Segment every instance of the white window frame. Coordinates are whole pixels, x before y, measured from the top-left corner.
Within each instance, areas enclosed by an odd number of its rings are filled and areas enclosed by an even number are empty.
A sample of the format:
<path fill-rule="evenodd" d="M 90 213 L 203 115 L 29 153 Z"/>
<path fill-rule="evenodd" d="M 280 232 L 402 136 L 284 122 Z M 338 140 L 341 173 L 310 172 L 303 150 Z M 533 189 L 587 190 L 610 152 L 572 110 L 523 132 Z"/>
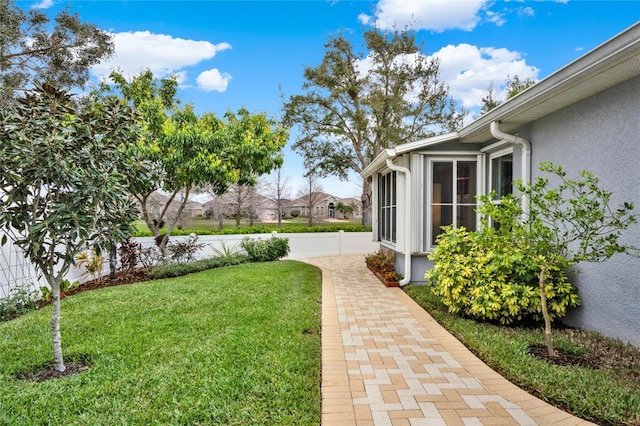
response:
<path fill-rule="evenodd" d="M 421 234 L 423 235 L 422 248 L 427 252 L 432 251 L 436 246 L 431 243 L 433 234 L 432 226 L 433 172 L 433 162 L 453 162 L 455 166 L 453 169 L 455 183 L 457 172 L 457 162 L 476 162 L 476 194 L 482 194 L 482 176 L 484 172 L 481 166 L 480 155 L 449 155 L 445 156 L 431 155 L 423 155 L 423 165 L 426 161 L 426 166 L 424 172 L 426 179 L 426 187 L 422 193 L 424 198 L 422 204 L 421 213 L 423 216 L 422 224 L 423 228 Z M 452 208 L 455 213 L 458 204 L 454 195 Z M 476 212 L 476 230 L 480 223 L 479 216 Z M 454 226 L 457 215 L 453 214 Z M 476 206 L 478 205 L 476 200 Z"/>
<path fill-rule="evenodd" d="M 492 152 L 489 154 L 488 169 L 488 189 L 487 194 L 494 188 L 493 181 L 493 160 L 504 156 L 511 155 L 513 160 L 513 145 L 511 145 L 507 148 L 505 148 L 498 151 Z M 497 199 L 493 202 L 498 203 L 501 201 Z"/>
<path fill-rule="evenodd" d="M 376 204 L 378 220 L 377 227 L 377 240 L 381 243 L 395 248 L 397 241 L 397 226 L 398 218 L 397 214 L 398 208 L 397 204 L 398 202 L 397 191 L 398 179 L 397 172 L 388 169 L 378 173 L 376 181 L 378 195 Z M 389 197 L 390 203 L 388 206 L 381 202 L 382 195 L 380 190 L 381 182 L 388 176 L 392 181 L 389 186 L 392 192 Z M 390 217 L 389 220 L 390 227 L 389 232 L 389 239 L 384 239 L 380 228 L 384 226 L 384 220 L 383 209 L 389 210 Z M 393 239 L 394 231 L 396 236 L 395 240 Z M 395 209 L 395 222 L 393 213 Z"/>

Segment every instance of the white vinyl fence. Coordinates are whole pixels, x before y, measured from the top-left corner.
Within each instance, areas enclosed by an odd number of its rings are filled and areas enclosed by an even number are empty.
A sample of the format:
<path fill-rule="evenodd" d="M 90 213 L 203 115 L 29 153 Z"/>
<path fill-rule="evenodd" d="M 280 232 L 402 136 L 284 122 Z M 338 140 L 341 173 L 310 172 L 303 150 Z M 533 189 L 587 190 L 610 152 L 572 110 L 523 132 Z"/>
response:
<path fill-rule="evenodd" d="M 378 249 L 378 244 L 374 243 L 370 232 L 344 232 L 292 233 L 279 233 L 275 231 L 269 234 L 235 235 L 222 235 L 198 236 L 198 241 L 206 245 L 198 254 L 199 259 L 214 256 L 216 249 L 230 248 L 234 247 L 239 251 L 242 239 L 248 237 L 252 239 L 269 239 L 273 237 L 284 238 L 289 240 L 290 253 L 287 259 L 300 259 L 316 257 L 350 255 L 371 253 Z M 36 289 L 46 284 L 43 280 L 38 281 L 36 272 L 27 259 L 25 259 L 20 249 L 8 242 L 0 251 L 0 299 L 9 296 L 11 289 L 21 285 L 29 285 Z M 72 267 L 66 278 L 72 281 L 84 281 L 89 278 L 82 278 L 83 271 Z M 134 239 L 144 247 L 155 246 L 154 237 L 139 237 Z M 170 242 L 185 241 L 190 236 L 171 236 Z M 108 262 L 105 261 L 104 274 L 108 274 Z"/>

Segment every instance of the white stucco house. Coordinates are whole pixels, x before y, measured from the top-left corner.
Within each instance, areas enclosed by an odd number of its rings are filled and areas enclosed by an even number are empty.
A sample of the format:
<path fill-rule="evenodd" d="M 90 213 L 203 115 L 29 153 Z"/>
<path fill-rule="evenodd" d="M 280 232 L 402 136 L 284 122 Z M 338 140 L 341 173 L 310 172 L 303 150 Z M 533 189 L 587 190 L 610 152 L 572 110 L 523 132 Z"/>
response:
<path fill-rule="evenodd" d="M 630 200 L 640 209 L 640 22 L 631 27 L 456 132 L 407 143 L 384 151 L 362 172 L 363 177 L 373 180 L 373 237 L 379 244 L 396 252 L 396 269 L 406 277 L 401 284 L 424 281 L 425 271 L 432 267 L 427 258 L 443 225 L 463 226 L 472 230 L 480 226 L 476 196 L 495 190 L 500 194 L 511 192 L 513 179 L 529 181 L 537 176 L 539 163 L 545 161 L 564 166 L 569 176 L 576 176 L 581 170 L 588 170 L 599 177 L 601 186 L 613 192 L 612 206 Z M 570 313 L 565 322 L 571 325 L 594 330 L 640 345 L 640 259 L 617 254 L 607 262 L 595 264 L 582 263 L 572 282 L 578 287 L 583 306 Z M 640 225 L 636 224 L 623 235 L 624 243 L 640 246 Z"/>

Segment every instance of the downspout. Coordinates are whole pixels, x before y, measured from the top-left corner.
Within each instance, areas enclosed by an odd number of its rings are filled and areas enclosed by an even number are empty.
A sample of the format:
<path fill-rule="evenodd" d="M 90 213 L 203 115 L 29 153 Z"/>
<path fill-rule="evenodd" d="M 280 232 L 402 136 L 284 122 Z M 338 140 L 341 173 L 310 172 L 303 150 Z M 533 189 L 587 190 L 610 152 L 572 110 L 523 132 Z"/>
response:
<path fill-rule="evenodd" d="M 499 127 L 499 121 L 493 121 L 490 125 L 490 131 L 492 136 L 502 141 L 505 141 L 515 145 L 519 145 L 521 148 L 521 165 L 522 181 L 526 187 L 530 182 L 530 171 L 531 145 L 526 139 L 513 135 L 502 132 Z M 530 211 L 528 198 L 523 193 L 522 200 L 522 206 L 523 212 L 527 217 Z"/>
<path fill-rule="evenodd" d="M 411 225 L 411 173 L 409 169 L 404 167 L 398 166 L 394 164 L 391 158 L 387 158 L 386 163 L 387 167 L 392 170 L 404 174 L 406 182 L 405 187 L 405 205 L 406 209 L 405 220 L 405 233 L 404 237 L 405 241 L 404 254 L 405 254 L 404 263 L 405 263 L 404 278 L 399 283 L 400 287 L 407 285 L 411 279 L 411 237 L 410 239 Z"/>

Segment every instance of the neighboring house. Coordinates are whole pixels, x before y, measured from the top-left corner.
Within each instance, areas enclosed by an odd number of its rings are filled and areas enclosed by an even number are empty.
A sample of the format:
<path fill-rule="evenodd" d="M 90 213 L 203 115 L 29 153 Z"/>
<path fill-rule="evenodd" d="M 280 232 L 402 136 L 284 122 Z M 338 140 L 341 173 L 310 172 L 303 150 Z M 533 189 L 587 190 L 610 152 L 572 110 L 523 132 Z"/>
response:
<path fill-rule="evenodd" d="M 240 210 L 242 217 L 246 218 L 250 216 L 261 221 L 269 221 L 277 219 L 277 208 L 274 202 L 268 198 L 256 192 L 242 196 Z M 203 205 L 203 210 L 206 216 L 214 219 L 231 218 L 237 213 L 239 201 L 235 194 L 227 192 L 210 200 Z"/>
<path fill-rule="evenodd" d="M 353 207 L 353 211 L 349 218 L 357 218 L 362 216 L 362 209 L 361 202 L 354 198 L 339 198 L 330 194 L 319 192 L 312 194 L 313 211 L 309 212 L 309 196 L 305 195 L 289 202 L 286 212 L 286 216 L 289 217 L 292 210 L 298 210 L 301 216 L 309 216 L 312 212 L 315 218 L 328 219 L 326 218 L 344 219 L 345 215 L 338 211 L 337 208 L 339 203 L 345 204 Z"/>
<path fill-rule="evenodd" d="M 630 200 L 640 209 L 640 23 L 625 31 L 454 133 L 411 142 L 383 151 L 361 174 L 373 180 L 373 237 L 380 245 L 396 251 L 396 270 L 406 276 L 402 283 L 424 281 L 424 272 L 433 266 L 426 256 L 434 247 L 441 225 L 464 226 L 472 231 L 481 225 L 475 196 L 495 189 L 500 195 L 512 191 L 512 180 L 519 179 L 527 182 L 539 175 L 538 166 L 542 160 L 563 166 L 571 177 L 587 169 L 600 179 L 601 186 L 613 192 L 612 206 Z M 617 255 L 603 263 L 581 263 L 573 282 L 578 288 L 584 306 L 571 312 L 565 321 L 571 325 L 599 331 L 640 345 L 640 330 L 638 318 L 640 310 L 640 260 L 624 255 Z M 640 246 L 640 225 L 636 225 L 623 234 L 623 243 Z"/>

